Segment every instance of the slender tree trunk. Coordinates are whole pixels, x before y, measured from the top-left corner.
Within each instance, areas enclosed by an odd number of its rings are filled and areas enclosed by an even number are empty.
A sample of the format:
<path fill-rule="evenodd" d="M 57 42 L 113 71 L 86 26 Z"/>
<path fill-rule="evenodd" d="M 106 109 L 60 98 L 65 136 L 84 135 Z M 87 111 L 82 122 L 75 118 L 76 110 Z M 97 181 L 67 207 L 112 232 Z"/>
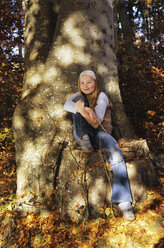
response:
<path fill-rule="evenodd" d="M 126 47 L 125 45 L 126 51 L 126 53 L 132 53 L 133 51 L 135 37 L 134 28 L 134 22 L 133 9 L 133 5 L 134 5 L 133 1 L 125 1 L 119 2 L 118 0 L 118 2 L 116 5 L 116 12 L 117 12 L 119 16 L 118 20 L 121 25 L 120 32 L 120 36 L 121 34 L 125 43 L 126 41 Z"/>

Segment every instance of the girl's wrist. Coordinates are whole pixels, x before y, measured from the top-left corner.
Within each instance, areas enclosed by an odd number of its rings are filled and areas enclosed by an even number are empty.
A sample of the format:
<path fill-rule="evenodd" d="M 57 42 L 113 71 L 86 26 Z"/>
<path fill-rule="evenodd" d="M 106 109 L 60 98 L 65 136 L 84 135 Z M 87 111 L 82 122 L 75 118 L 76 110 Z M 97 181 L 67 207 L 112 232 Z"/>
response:
<path fill-rule="evenodd" d="M 84 118 L 88 117 L 88 113 L 85 109 L 85 108 L 81 110 L 80 113 Z"/>

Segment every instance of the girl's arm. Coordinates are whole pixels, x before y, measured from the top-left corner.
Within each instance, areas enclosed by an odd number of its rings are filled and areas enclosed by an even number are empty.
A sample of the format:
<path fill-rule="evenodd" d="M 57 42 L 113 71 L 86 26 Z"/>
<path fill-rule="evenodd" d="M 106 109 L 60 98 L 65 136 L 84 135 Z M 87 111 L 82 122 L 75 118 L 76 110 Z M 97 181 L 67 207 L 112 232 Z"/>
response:
<path fill-rule="evenodd" d="M 90 115 L 89 115 L 88 111 L 84 110 L 86 111 L 83 117 L 84 117 L 89 124 L 94 128 L 97 129 L 99 126 L 99 121 L 97 117 L 96 116 L 96 121 L 93 122 L 91 119 Z"/>
<path fill-rule="evenodd" d="M 105 117 L 106 110 L 109 105 L 109 101 L 107 95 L 103 92 L 101 92 L 98 97 L 97 102 L 97 103 L 94 110 L 95 110 L 95 113 L 98 118 L 100 122 L 101 123 L 104 119 L 104 115 Z"/>
<path fill-rule="evenodd" d="M 77 112 L 81 114 L 92 127 L 97 128 L 99 126 L 99 122 L 97 117 L 92 109 L 88 107 L 85 107 L 83 100 L 80 100 L 76 102 L 75 105 Z M 92 111 L 92 115 L 91 113 Z"/>
<path fill-rule="evenodd" d="M 75 93 L 71 98 L 70 98 L 65 102 L 64 106 L 64 110 L 66 110 L 67 111 L 75 114 L 76 112 L 75 104 L 74 99 L 77 99 L 75 98 L 80 97 L 80 92 Z"/>
<path fill-rule="evenodd" d="M 93 124 L 99 124 L 99 121 L 95 113 L 91 108 L 87 107 L 85 107 L 85 109 L 88 113 L 90 117 L 92 125 Z"/>

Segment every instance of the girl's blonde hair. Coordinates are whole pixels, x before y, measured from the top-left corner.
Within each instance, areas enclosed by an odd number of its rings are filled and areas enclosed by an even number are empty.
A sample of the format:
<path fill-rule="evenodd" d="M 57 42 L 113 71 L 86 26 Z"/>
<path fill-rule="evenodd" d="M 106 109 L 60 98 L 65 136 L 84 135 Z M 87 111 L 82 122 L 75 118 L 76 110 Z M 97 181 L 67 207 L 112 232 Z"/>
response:
<path fill-rule="evenodd" d="M 90 108 L 92 108 L 93 109 L 96 105 L 97 100 L 98 96 L 101 91 L 101 87 L 100 82 L 98 78 L 98 77 L 94 71 L 92 72 L 94 72 L 96 76 L 96 80 L 93 78 L 94 79 L 96 84 L 95 85 L 95 89 L 94 91 L 90 96 L 86 97 L 86 95 L 81 91 L 80 86 L 80 78 L 79 76 L 78 83 L 78 89 L 81 94 L 82 95 L 86 98 L 87 98 L 88 103 Z"/>

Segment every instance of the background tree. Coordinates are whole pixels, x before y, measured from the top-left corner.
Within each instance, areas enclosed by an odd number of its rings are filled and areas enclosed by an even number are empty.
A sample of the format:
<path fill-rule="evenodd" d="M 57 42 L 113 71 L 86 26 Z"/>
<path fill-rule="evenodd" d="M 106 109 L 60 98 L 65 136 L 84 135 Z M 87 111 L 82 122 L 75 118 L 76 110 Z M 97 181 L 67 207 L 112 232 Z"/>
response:
<path fill-rule="evenodd" d="M 162 67 L 162 32 L 163 28 L 162 7 L 162 1 L 137 1 L 133 2 L 124 0 L 122 1 L 115 1 L 115 11 L 117 18 L 117 56 L 119 63 L 118 69 L 119 73 L 120 87 L 127 114 L 128 114 L 135 129 L 136 134 L 147 139 L 149 145 L 152 151 L 156 153 L 162 153 L 163 147 L 162 141 L 163 139 L 163 108 L 162 100 L 163 96 L 162 75 L 163 68 Z M 123 5 L 127 22 L 123 22 L 122 17 L 119 13 L 122 5 Z M 133 49 L 133 52 L 127 53 L 129 48 Z M 129 37 L 132 37 L 132 33 L 135 35 L 130 40 Z"/>
<path fill-rule="evenodd" d="M 23 72 L 23 25 L 22 14 L 23 16 L 21 1 L 9 1 L 1 1 L 0 6 L 1 25 L 0 34 L 1 39 L 0 50 L 0 62 L 1 60 L 0 67 L 0 91 L 1 99 L 0 97 L 1 111 L 1 128 L 4 128 L 6 124 L 11 126 L 11 121 L 14 109 L 19 98 L 18 93 L 21 92 Z"/>

